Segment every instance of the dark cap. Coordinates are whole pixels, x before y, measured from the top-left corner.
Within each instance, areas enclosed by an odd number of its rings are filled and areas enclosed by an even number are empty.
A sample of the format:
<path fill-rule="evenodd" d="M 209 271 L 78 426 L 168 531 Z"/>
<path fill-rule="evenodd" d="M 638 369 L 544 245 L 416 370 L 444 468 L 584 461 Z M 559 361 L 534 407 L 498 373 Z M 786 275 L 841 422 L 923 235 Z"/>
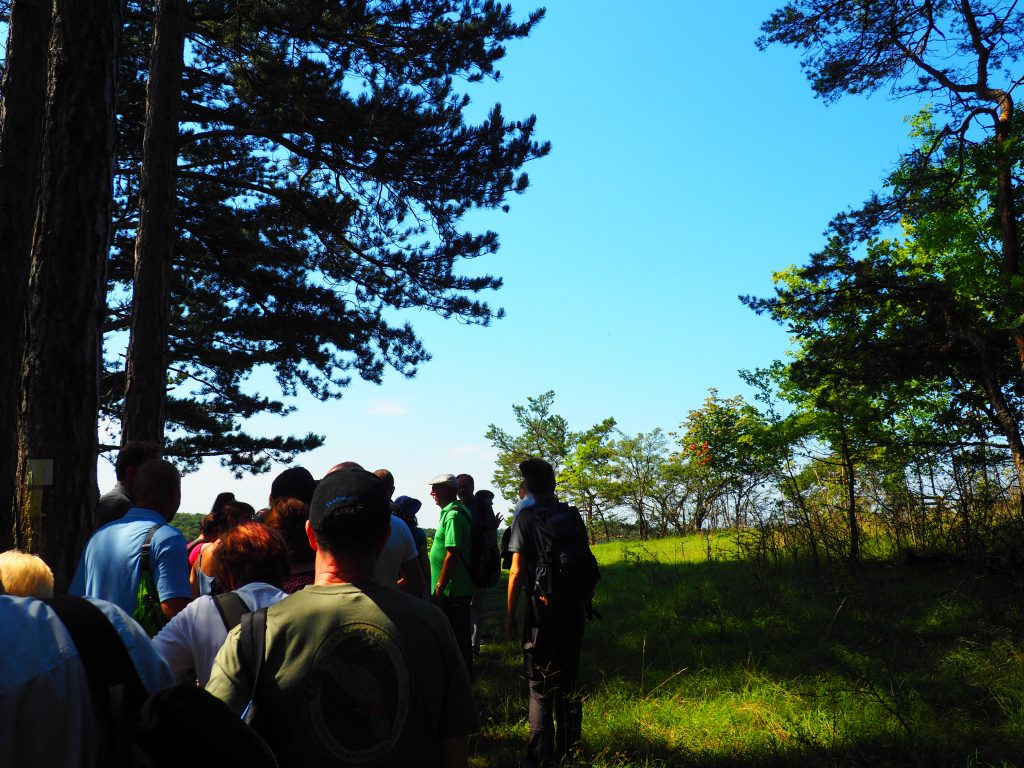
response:
<path fill-rule="evenodd" d="M 405 513 L 411 516 L 416 515 L 422 506 L 422 502 L 419 500 L 408 496 L 402 495 L 394 500 L 395 505 L 401 509 Z"/>
<path fill-rule="evenodd" d="M 280 473 L 272 483 L 270 495 L 271 499 L 284 498 L 294 498 L 310 504 L 317 483 L 310 472 L 302 467 L 292 467 Z"/>
<path fill-rule="evenodd" d="M 347 467 L 332 472 L 320 480 L 313 495 L 310 511 L 310 522 L 313 529 L 317 531 L 322 530 L 325 521 L 337 513 L 365 511 L 371 518 L 382 514 L 390 518 L 390 499 L 388 489 L 382 480 L 374 474 L 357 467 Z"/>

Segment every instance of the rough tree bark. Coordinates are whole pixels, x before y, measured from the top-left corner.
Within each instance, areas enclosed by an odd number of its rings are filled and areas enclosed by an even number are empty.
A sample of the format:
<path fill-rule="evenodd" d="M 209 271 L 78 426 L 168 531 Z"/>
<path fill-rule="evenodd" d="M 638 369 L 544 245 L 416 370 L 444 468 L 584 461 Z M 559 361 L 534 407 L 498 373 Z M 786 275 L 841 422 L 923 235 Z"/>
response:
<path fill-rule="evenodd" d="M 123 10 L 121 0 L 54 0 L 38 199 L 31 252 L 18 434 L 19 546 L 40 554 L 54 570 L 58 592 L 66 587 L 92 526 L 98 493 L 96 482 L 98 390 L 100 363 L 100 322 L 105 300 L 105 271 L 111 228 L 117 57 Z"/>
<path fill-rule="evenodd" d="M 186 0 L 160 0 L 157 7 L 147 95 L 147 112 L 143 146 L 143 166 L 140 190 L 140 222 L 136 243 L 131 335 L 127 354 L 125 399 L 122 421 L 122 443 L 131 440 L 163 441 L 167 376 L 167 343 L 173 249 L 175 240 L 176 173 L 184 43 L 187 8 Z"/>
<path fill-rule="evenodd" d="M 0 284 L 4 293 L 3 311 L 0 315 L 0 358 L 0 552 L 13 546 L 16 515 L 17 420 L 29 260 L 39 172 L 39 162 L 47 78 L 47 59 L 50 31 L 51 3 L 37 0 L 15 0 L 11 7 L 8 33 L 6 70 L 3 83 L 3 99 L 0 103 L 0 212 Z"/>

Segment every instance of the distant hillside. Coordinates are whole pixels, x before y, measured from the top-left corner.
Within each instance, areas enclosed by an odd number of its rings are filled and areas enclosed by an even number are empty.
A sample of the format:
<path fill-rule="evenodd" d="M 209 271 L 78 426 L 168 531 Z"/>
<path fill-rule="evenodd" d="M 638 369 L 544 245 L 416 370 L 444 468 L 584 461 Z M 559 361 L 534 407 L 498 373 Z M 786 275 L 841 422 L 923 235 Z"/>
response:
<path fill-rule="evenodd" d="M 203 514 L 177 513 L 173 519 L 171 524 L 181 531 L 187 541 L 191 541 L 198 537 L 200 528 L 200 524 L 204 516 Z"/>

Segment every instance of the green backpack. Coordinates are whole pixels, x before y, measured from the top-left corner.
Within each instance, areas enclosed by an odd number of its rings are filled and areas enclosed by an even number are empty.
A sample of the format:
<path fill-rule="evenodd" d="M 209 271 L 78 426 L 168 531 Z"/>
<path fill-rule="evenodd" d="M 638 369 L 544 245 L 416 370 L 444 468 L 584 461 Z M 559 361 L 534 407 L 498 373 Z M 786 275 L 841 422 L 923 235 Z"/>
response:
<path fill-rule="evenodd" d="M 136 604 L 132 616 L 151 637 L 157 634 L 167 621 L 160 604 L 159 597 L 150 566 L 150 550 L 153 537 L 162 524 L 156 524 L 149 531 L 142 546 L 140 562 L 140 576 L 136 596 Z"/>

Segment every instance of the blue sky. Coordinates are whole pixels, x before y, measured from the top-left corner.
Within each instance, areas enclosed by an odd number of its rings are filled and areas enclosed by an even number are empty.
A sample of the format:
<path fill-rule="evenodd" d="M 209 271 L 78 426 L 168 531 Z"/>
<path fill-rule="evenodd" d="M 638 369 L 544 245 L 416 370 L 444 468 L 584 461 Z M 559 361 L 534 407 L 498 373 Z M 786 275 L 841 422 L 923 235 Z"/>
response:
<path fill-rule="evenodd" d="M 513 429 L 512 405 L 548 390 L 556 391 L 556 409 L 578 430 L 613 415 L 626 433 L 674 428 L 716 387 L 721 395 L 748 394 L 736 371 L 761 366 L 785 355 L 788 342 L 782 329 L 740 305 L 737 295 L 769 293 L 772 272 L 799 262 L 822 244 L 821 234 L 831 216 L 875 191 L 908 143 L 903 117 L 919 108 L 911 102 L 892 102 L 884 95 L 848 98 L 830 106 L 815 99 L 799 67 L 797 53 L 781 48 L 760 53 L 754 45 L 760 24 L 777 3 L 742 0 L 702 3 L 656 0 L 626 6 L 604 0 L 560 0 L 529 39 L 513 44 L 501 66 L 501 82 L 469 87 L 475 116 L 500 102 L 507 117 L 538 115 L 538 137 L 552 141 L 551 155 L 528 166 L 531 184 L 525 195 L 512 198 L 510 213 L 475 214 L 468 223 L 500 233 L 501 252 L 462 269 L 501 275 L 506 285 L 487 300 L 508 314 L 488 328 L 471 327 L 420 312 L 406 313 L 434 358 L 410 381 L 390 372 L 380 386 L 356 380 L 342 400 L 324 404 L 301 398 L 295 415 L 251 421 L 250 428 L 271 433 L 326 434 L 325 447 L 296 459 L 318 476 L 342 459 L 393 470 L 399 492 L 422 499 L 421 525 L 437 524 L 426 481 L 440 472 L 470 472 L 480 488 L 490 488 L 494 453 L 483 436 L 489 423 Z M 213 462 L 184 479 L 182 512 L 207 512 L 217 492 L 227 489 L 258 507 L 265 502 L 273 474 L 236 480 Z M 112 470 L 101 461 L 100 490 L 112 485 Z M 533 6 L 516 1 L 512 6 L 523 15 Z"/>

